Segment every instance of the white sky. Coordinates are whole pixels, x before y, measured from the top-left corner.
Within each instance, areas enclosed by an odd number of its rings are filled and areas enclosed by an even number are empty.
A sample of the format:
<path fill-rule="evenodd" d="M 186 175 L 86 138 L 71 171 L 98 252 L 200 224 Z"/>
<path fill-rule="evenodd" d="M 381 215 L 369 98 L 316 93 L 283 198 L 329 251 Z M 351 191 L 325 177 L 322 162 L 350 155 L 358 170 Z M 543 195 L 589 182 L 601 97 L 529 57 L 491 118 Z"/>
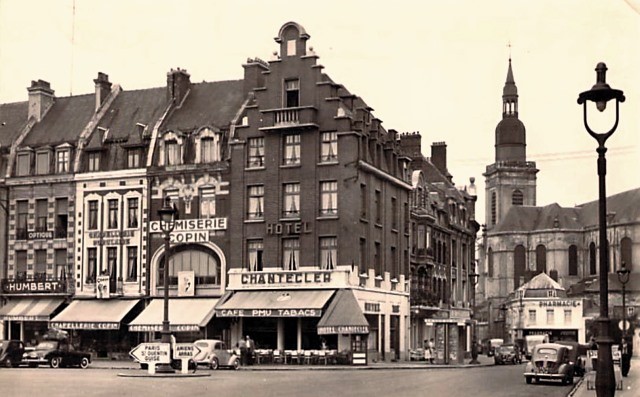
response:
<path fill-rule="evenodd" d="M 0 0 L 0 103 L 25 101 L 30 80 L 48 80 L 59 97 L 94 92 L 93 80 L 99 71 L 109 74 L 110 80 L 126 89 L 148 88 L 166 85 L 166 72 L 175 67 L 187 68 L 193 82 L 242 79 L 245 59 L 256 56 L 266 60 L 279 48 L 273 40 L 284 23 L 294 20 L 304 26 L 327 74 L 370 104 L 387 129 L 422 132 L 424 155 L 429 156 L 431 142 L 446 141 L 448 146 L 448 165 L 456 184 L 465 186 L 474 175 L 478 189 L 478 220 L 484 224 L 484 169 L 494 161 L 494 133 L 501 116 L 501 98 L 510 53 L 519 94 L 519 114 L 527 129 L 527 155 L 538 164 L 538 206 L 556 202 L 566 207 L 597 199 L 596 141 L 587 134 L 582 123 L 582 109 L 576 102 L 579 93 L 595 84 L 595 65 L 602 60 L 608 65 L 607 83 L 626 92 L 627 101 L 621 105 L 621 120 L 617 131 L 608 141 L 607 195 L 640 187 L 640 0 L 494 0 L 420 1 L 398 0 L 381 2 L 337 0 L 312 1 L 170 0 L 75 0 L 75 20 L 72 0 Z M 593 123 L 607 130 L 613 114 L 613 105 Z"/>

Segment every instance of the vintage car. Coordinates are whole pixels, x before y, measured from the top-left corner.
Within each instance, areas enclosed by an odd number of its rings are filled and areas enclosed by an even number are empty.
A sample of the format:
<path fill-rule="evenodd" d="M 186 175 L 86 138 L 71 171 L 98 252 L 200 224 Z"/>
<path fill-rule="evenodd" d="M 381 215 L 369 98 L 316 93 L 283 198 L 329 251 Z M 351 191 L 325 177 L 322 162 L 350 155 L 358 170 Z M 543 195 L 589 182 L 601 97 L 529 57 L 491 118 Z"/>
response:
<path fill-rule="evenodd" d="M 220 340 L 210 339 L 203 339 L 194 341 L 194 345 L 198 347 L 200 351 L 194 358 L 194 359 L 198 365 L 205 365 L 214 370 L 223 367 L 238 369 L 240 365 L 240 359 L 234 351 L 228 348 L 224 342 Z"/>
<path fill-rule="evenodd" d="M 36 367 L 41 364 L 48 365 L 52 368 L 56 368 L 72 366 L 77 366 L 84 369 L 88 367 L 91 361 L 91 355 L 88 353 L 76 351 L 73 346 L 69 343 L 67 339 L 45 339 L 36 345 L 34 350 L 24 353 L 23 360 L 30 367 Z"/>
<path fill-rule="evenodd" d="M 569 355 L 570 357 L 570 363 L 574 363 L 574 375 L 580 377 L 584 376 L 586 370 L 587 356 L 587 352 L 588 346 L 574 341 L 556 341 L 556 343 L 564 345 L 570 347 Z"/>
<path fill-rule="evenodd" d="M 19 340 L 0 340 L 0 366 L 9 367 L 18 367 L 22 361 L 22 357 L 25 351 L 25 347 L 23 342 Z"/>
<path fill-rule="evenodd" d="M 573 384 L 574 379 L 574 363 L 571 362 L 570 347 L 556 343 L 541 343 L 536 345 L 533 351 L 531 361 L 525 366 L 524 376 L 527 384 L 530 384 L 534 379 L 536 383 L 542 380 L 560 380 L 562 384 Z"/>
<path fill-rule="evenodd" d="M 488 357 L 494 356 L 496 348 L 500 346 L 504 343 L 504 340 L 500 338 L 495 338 L 491 339 L 486 339 L 484 342 L 483 351 L 485 351 Z"/>
<path fill-rule="evenodd" d="M 522 357 L 520 352 L 519 347 L 513 344 L 504 344 L 495 349 L 494 358 L 494 363 L 497 365 L 509 363 L 512 364 L 522 364 Z"/>

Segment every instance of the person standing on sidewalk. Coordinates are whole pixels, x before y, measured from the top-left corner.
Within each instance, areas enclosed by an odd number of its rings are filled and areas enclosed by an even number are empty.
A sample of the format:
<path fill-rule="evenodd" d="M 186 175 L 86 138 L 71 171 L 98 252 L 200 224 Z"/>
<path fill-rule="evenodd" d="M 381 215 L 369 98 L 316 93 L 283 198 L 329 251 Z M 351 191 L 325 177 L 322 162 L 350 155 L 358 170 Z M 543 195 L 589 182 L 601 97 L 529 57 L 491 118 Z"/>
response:
<path fill-rule="evenodd" d="M 238 342 L 238 347 L 240 351 L 241 363 L 241 365 L 246 366 L 248 362 L 247 361 L 248 356 L 247 351 L 247 346 L 246 342 L 244 338 L 240 338 Z"/>
<path fill-rule="evenodd" d="M 621 372 L 623 377 L 627 377 L 630 369 L 630 362 L 632 355 L 632 346 L 628 342 L 626 337 L 623 337 L 619 346 L 619 350 L 621 354 Z"/>

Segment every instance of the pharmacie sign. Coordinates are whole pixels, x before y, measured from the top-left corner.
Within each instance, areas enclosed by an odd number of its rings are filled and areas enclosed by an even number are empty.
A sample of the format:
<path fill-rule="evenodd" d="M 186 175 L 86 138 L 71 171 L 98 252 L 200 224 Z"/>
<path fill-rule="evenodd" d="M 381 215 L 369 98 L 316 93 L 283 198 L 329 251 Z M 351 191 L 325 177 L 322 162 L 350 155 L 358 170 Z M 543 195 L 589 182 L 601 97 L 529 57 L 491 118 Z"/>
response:
<path fill-rule="evenodd" d="M 539 304 L 540 307 L 577 307 L 581 304 L 579 300 L 554 300 L 552 301 L 540 301 Z"/>
<path fill-rule="evenodd" d="M 209 231 L 227 230 L 227 220 L 226 216 L 221 218 L 191 219 L 180 220 L 174 221 L 174 229 L 170 235 L 171 243 L 180 243 L 203 242 L 209 241 Z M 163 233 L 161 226 L 161 221 L 152 221 L 150 224 L 150 233 Z"/>
<path fill-rule="evenodd" d="M 295 284 L 322 284 L 331 282 L 331 271 L 300 271 L 298 272 L 261 272 L 245 273 L 241 274 L 241 284 L 243 285 L 262 286 L 284 284 L 288 285 Z"/>
<path fill-rule="evenodd" d="M 56 293 L 65 292 L 66 288 L 65 283 L 58 281 L 28 281 L 2 280 L 2 292 L 6 294 L 23 294 L 27 293 L 31 294 L 33 293 L 37 294 Z"/>

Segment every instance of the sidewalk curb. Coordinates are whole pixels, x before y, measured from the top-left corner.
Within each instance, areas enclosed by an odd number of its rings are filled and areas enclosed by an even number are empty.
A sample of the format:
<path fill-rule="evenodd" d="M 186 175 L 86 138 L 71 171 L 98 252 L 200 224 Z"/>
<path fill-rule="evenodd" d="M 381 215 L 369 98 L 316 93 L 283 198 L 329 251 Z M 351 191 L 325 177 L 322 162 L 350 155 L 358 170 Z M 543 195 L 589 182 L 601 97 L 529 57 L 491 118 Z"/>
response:
<path fill-rule="evenodd" d="M 567 394 L 567 397 L 573 397 L 579 390 L 582 386 L 586 378 L 586 376 L 584 376 L 580 378 L 578 382 L 577 381 L 571 391 Z"/>
<path fill-rule="evenodd" d="M 356 366 L 343 365 L 339 366 L 299 366 L 293 365 L 271 366 L 263 366 L 241 367 L 238 371 L 291 371 L 310 370 L 315 371 L 364 370 L 427 370 L 450 369 L 462 369 L 484 367 L 490 367 L 496 364 L 492 364 L 460 365 L 432 365 L 426 366 L 397 364 L 399 365 L 378 365 Z M 135 371 L 142 370 L 136 366 L 126 366 L 114 364 L 115 365 L 95 366 L 90 365 L 90 369 L 128 370 Z M 204 368 L 201 370 L 209 370 Z"/>

